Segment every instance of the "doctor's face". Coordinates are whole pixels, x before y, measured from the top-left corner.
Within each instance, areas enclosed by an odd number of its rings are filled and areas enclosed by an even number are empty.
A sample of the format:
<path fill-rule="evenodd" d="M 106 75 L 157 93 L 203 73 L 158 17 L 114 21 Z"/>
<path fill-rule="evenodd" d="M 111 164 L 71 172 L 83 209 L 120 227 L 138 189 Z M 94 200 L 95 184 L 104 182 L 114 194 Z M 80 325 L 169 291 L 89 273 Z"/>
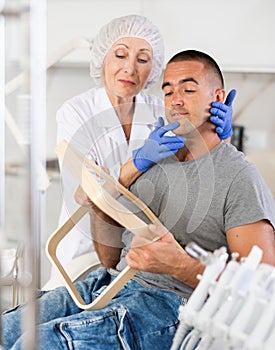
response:
<path fill-rule="evenodd" d="M 120 98 L 131 98 L 138 94 L 144 87 L 152 69 L 153 61 L 153 54 L 151 45 L 145 40 L 138 38 L 125 37 L 120 39 L 116 42 L 113 45 L 106 55 L 104 62 L 104 85 L 112 102 L 116 102 Z"/>

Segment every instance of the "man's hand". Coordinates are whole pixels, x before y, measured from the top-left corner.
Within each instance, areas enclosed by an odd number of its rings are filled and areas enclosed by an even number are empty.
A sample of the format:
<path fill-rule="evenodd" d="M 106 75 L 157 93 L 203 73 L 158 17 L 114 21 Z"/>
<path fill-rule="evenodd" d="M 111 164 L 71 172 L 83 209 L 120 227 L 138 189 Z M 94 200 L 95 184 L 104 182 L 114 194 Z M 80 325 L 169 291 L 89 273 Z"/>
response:
<path fill-rule="evenodd" d="M 172 233 L 170 233 L 164 226 L 149 225 L 150 231 L 156 236 L 161 237 L 153 242 L 137 236 L 134 237 L 132 243 L 132 247 L 126 256 L 127 263 L 131 268 L 152 273 L 167 274 L 193 288 L 198 284 L 197 274 L 202 274 L 204 270 L 204 266 L 197 260 L 188 255 L 182 248 L 180 248 Z"/>
<path fill-rule="evenodd" d="M 171 123 L 165 126 L 164 125 L 164 121 L 162 117 L 159 117 L 157 126 L 151 133 L 145 143 L 142 147 L 138 149 L 133 151 L 133 161 L 135 166 L 138 170 L 142 172 L 146 172 L 151 166 L 159 161 L 176 153 L 178 149 L 184 146 L 185 139 L 181 136 L 164 136 L 167 132 L 175 129 L 179 126 L 178 122 Z"/>
<path fill-rule="evenodd" d="M 233 115 L 232 107 L 233 101 L 236 95 L 236 90 L 234 89 L 229 92 L 229 93 L 225 101 L 225 103 L 219 102 L 213 102 L 210 111 L 211 114 L 210 121 L 217 126 L 216 131 L 220 139 L 223 140 L 227 139 L 231 137 L 233 133 L 232 120 L 232 113 Z"/>
<path fill-rule="evenodd" d="M 156 236 L 161 236 L 158 240 L 153 241 L 153 242 L 143 237 L 138 236 L 134 236 L 132 243 L 132 247 L 126 256 L 126 260 L 129 266 L 136 269 L 149 272 L 158 273 L 164 273 L 171 274 L 172 270 L 175 265 L 175 260 L 177 256 L 179 257 L 186 253 L 182 250 L 179 250 L 177 243 L 172 234 L 166 230 L 163 226 L 148 225 L 150 230 Z"/>

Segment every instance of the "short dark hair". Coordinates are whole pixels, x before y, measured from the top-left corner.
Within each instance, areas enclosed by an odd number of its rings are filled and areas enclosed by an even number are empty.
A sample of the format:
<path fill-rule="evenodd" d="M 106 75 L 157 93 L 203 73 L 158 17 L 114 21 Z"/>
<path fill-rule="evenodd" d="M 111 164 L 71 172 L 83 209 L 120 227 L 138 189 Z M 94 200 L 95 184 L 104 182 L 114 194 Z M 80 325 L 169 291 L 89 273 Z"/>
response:
<path fill-rule="evenodd" d="M 220 68 L 216 62 L 212 57 L 205 53 L 200 51 L 195 50 L 191 49 L 193 50 L 185 50 L 180 52 L 176 54 L 169 60 L 167 64 L 174 62 L 187 61 L 198 61 L 203 63 L 206 67 L 211 69 L 215 75 L 217 75 L 218 79 L 220 80 L 221 86 L 223 89 L 224 87 L 224 79 Z"/>

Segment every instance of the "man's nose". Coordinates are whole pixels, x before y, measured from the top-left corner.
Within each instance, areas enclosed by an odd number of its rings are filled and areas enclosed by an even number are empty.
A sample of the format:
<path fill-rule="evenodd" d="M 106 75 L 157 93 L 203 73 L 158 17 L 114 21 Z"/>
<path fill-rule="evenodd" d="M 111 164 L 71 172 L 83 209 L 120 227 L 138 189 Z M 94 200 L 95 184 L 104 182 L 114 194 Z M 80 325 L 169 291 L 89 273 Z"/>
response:
<path fill-rule="evenodd" d="M 172 104 L 173 106 L 182 105 L 183 105 L 184 101 L 183 103 L 183 99 L 182 95 L 179 90 L 175 90 L 173 93 Z"/>

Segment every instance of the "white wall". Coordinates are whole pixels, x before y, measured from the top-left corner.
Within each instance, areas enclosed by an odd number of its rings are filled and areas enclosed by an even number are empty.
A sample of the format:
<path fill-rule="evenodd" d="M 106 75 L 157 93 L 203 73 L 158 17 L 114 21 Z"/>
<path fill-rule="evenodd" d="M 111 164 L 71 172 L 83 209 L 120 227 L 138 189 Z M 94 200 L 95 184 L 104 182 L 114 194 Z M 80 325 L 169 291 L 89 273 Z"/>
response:
<path fill-rule="evenodd" d="M 196 47 L 202 50 L 206 50 L 217 59 L 226 70 L 251 71 L 275 71 L 275 56 L 274 43 L 275 23 L 274 19 L 275 5 L 274 0 L 233 0 L 229 1 L 221 0 L 121 0 L 80 0 L 76 1 L 54 0 L 48 0 L 48 45 L 51 52 L 72 38 L 82 36 L 89 38 L 93 38 L 100 27 L 114 17 L 132 13 L 145 15 L 159 27 L 164 37 L 166 45 L 166 60 L 182 48 L 192 48 Z M 67 58 L 67 61 L 85 61 L 87 57 L 83 52 L 79 52 Z"/>

